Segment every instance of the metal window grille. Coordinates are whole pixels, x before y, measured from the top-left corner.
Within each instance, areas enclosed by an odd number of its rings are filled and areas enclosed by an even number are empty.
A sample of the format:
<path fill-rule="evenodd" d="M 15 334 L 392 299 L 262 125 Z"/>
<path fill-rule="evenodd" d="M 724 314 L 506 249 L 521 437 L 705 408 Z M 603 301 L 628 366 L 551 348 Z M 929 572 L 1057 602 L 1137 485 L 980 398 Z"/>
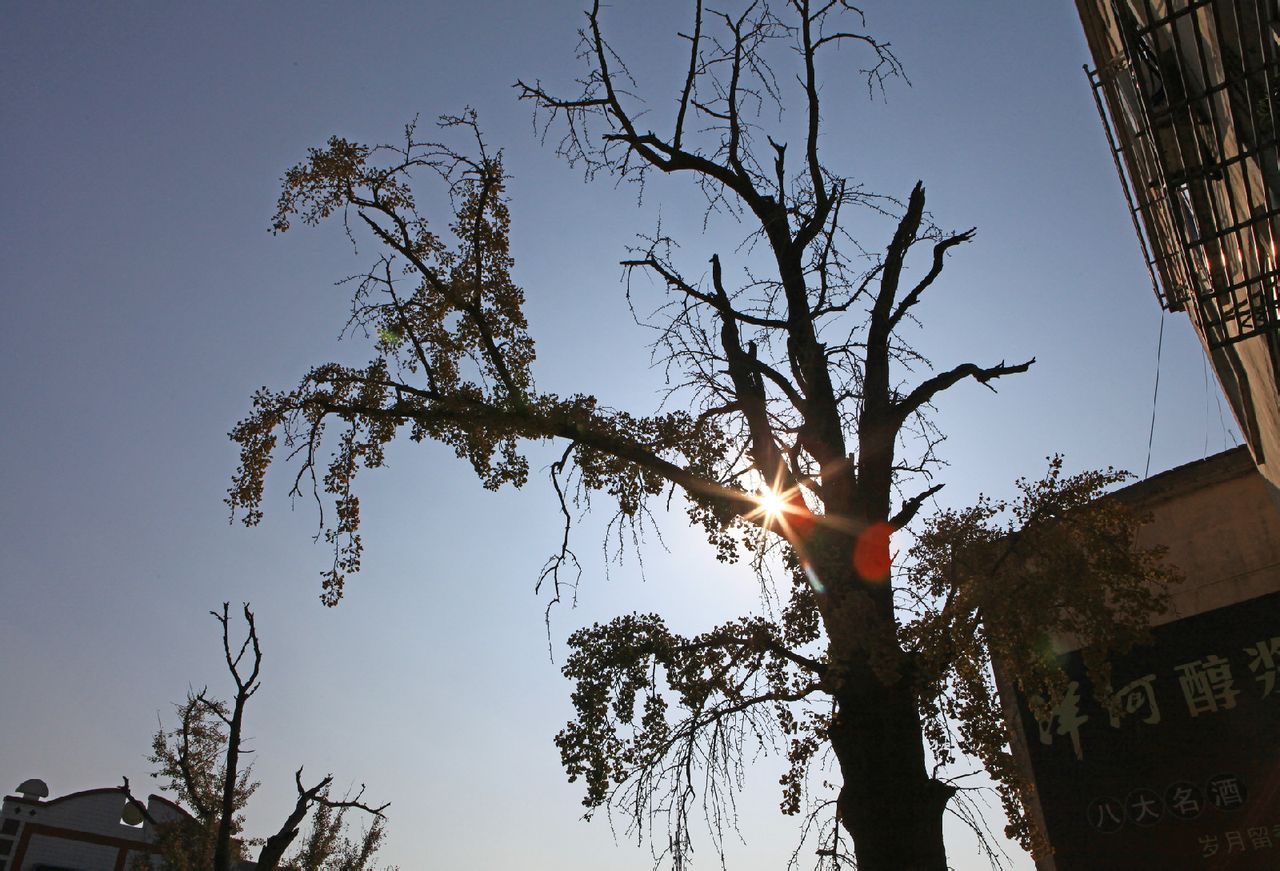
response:
<path fill-rule="evenodd" d="M 1190 309 L 1211 348 L 1221 347 L 1261 333 L 1280 333 L 1280 147 L 1280 13 L 1274 0 L 1113 0 L 1108 7 L 1121 49 L 1115 57 L 1088 74 L 1157 296 L 1168 310 Z"/>

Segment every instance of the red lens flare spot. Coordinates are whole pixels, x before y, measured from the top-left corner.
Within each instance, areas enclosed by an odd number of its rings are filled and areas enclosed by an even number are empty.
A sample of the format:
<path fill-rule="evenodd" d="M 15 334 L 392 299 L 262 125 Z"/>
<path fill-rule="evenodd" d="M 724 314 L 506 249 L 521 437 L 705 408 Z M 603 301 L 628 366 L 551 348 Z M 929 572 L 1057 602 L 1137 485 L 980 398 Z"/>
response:
<path fill-rule="evenodd" d="M 881 582 L 887 580 L 891 566 L 890 545 L 890 537 L 895 530 L 893 526 L 885 521 L 868 526 L 859 536 L 855 544 L 853 557 L 854 567 L 860 577 L 867 581 Z"/>

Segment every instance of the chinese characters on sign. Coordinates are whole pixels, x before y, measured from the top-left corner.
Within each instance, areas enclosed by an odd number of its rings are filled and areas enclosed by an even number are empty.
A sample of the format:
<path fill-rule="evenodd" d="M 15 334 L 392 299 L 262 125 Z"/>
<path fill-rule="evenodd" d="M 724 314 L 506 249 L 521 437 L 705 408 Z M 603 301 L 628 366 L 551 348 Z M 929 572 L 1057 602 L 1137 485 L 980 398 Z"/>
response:
<path fill-rule="evenodd" d="M 1195 717 L 1202 713 L 1210 713 L 1235 707 L 1235 699 L 1240 693 L 1235 689 L 1229 663 L 1217 655 L 1210 655 L 1203 659 L 1176 666 L 1179 676 L 1179 682 L 1190 716 Z"/>
<path fill-rule="evenodd" d="M 1189 716 L 1194 717 L 1234 709 L 1242 692 L 1236 686 L 1230 661 L 1217 654 L 1209 654 L 1201 658 L 1172 667 Z M 1157 674 L 1149 673 L 1131 681 L 1113 693 L 1108 712 L 1111 728 L 1121 728 L 1123 718 L 1141 715 L 1141 722 L 1151 725 L 1162 723 L 1162 716 L 1155 690 Z M 1051 710 L 1047 719 L 1037 719 L 1040 744 L 1051 745 L 1055 736 L 1069 736 L 1076 759 L 1084 759 L 1084 749 L 1080 729 L 1091 718 L 1080 710 L 1080 682 L 1072 680 L 1058 705 Z M 1243 647 L 1244 654 L 1252 657 L 1247 666 L 1260 686 L 1259 698 L 1268 698 L 1275 690 L 1277 671 L 1280 666 L 1280 635 Z M 1032 699 L 1043 706 L 1045 700 L 1037 696 Z"/>
<path fill-rule="evenodd" d="M 1071 681 L 1064 697 L 1057 707 L 1053 709 L 1048 719 L 1039 721 L 1039 735 L 1042 744 L 1052 744 L 1055 728 L 1057 735 L 1070 735 L 1074 751 L 1077 759 L 1083 758 L 1079 729 L 1090 718 L 1086 715 L 1081 715 L 1079 711 L 1079 682 Z"/>
<path fill-rule="evenodd" d="M 1114 796 L 1103 796 L 1093 799 L 1088 805 L 1085 812 L 1088 824 L 1097 831 L 1108 834 L 1119 831 L 1130 823 L 1143 826 L 1153 825 L 1165 817 L 1174 822 L 1196 820 L 1205 808 L 1211 806 L 1220 811 L 1236 811 L 1246 804 L 1248 792 L 1241 778 L 1234 774 L 1220 774 L 1208 779 L 1203 788 L 1193 782 L 1181 780 L 1169 784 L 1162 792 L 1146 787 L 1139 787 L 1129 792 L 1123 801 Z"/>
<path fill-rule="evenodd" d="M 1274 636 L 1268 640 L 1246 648 L 1246 653 L 1253 657 L 1249 663 L 1249 669 L 1254 674 L 1255 678 L 1262 686 L 1262 697 L 1269 697 L 1275 689 L 1277 672 L 1277 663 L 1280 659 L 1280 638 Z"/>
<path fill-rule="evenodd" d="M 1086 668 L 1084 650 L 1062 654 L 1062 694 L 1047 700 L 1018 698 L 1038 801 L 1053 846 L 1055 871 L 1170 871 L 1177 868 L 1210 871 L 1278 871 L 1280 859 L 1280 795 L 1269 772 L 1280 771 L 1280 605 L 1278 591 L 1153 627 L 1151 643 L 1108 658 L 1111 685 L 1098 689 Z"/>
<path fill-rule="evenodd" d="M 1161 714 L 1155 695 L 1153 685 L 1156 678 L 1155 674 L 1149 674 L 1135 680 L 1116 691 L 1113 697 L 1113 710 L 1109 712 L 1112 728 L 1119 728 L 1122 716 L 1132 716 L 1144 710 L 1147 712 L 1141 721 L 1150 725 L 1158 724 L 1161 720 Z"/>
<path fill-rule="evenodd" d="M 1269 826 L 1249 827 L 1243 830 L 1228 830 L 1220 834 L 1202 835 L 1198 839 L 1201 849 L 1201 858 L 1207 859 L 1222 854 L 1242 853 L 1249 849 L 1256 850 L 1272 849 L 1280 840 L 1280 822 Z"/>

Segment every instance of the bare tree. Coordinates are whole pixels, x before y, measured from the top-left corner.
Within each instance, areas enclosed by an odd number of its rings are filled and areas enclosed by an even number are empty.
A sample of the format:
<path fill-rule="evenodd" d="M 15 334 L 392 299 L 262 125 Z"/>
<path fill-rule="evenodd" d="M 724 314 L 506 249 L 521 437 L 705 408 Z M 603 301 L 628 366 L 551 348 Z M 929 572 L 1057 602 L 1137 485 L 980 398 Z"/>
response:
<path fill-rule="evenodd" d="M 245 824 L 244 809 L 259 784 L 251 780 L 251 765 L 242 765 L 244 713 L 248 702 L 260 688 L 262 653 L 254 615 L 247 603 L 242 608 L 247 633 L 238 646 L 232 639 L 229 603 L 224 603 L 221 612 L 209 612 L 220 623 L 225 663 L 236 687 L 230 705 L 209 695 L 207 688 L 189 693 L 186 701 L 178 706 L 179 724 L 172 732 L 162 728 L 154 735 L 151 762 L 159 767 L 154 774 L 191 812 L 192 818 L 166 822 L 151 821 L 159 830 L 161 856 L 174 871 L 205 869 L 228 871 L 244 858 L 248 844 L 240 836 Z M 334 777 L 328 774 L 311 787 L 304 785 L 301 766 L 295 774 L 296 804 L 277 831 L 262 842 L 255 866 L 260 871 L 295 868 L 304 871 L 366 871 L 382 837 L 385 805 L 373 807 L 363 801 L 363 790 L 339 800 L 330 796 Z M 356 844 L 344 835 L 345 812 L 354 808 L 372 815 L 374 822 Z M 315 808 L 311 830 L 300 853 L 286 862 L 285 854 L 299 834 L 307 816 Z M 122 790 L 147 817 L 146 807 L 131 796 L 126 778 Z"/>
<path fill-rule="evenodd" d="M 848 862 L 847 832 L 861 871 L 947 868 L 941 821 L 949 805 L 982 831 L 949 767 L 957 753 L 980 758 L 1001 781 L 1015 834 L 1030 839 L 989 678 L 986 641 L 995 641 L 1021 680 L 1053 683 L 1052 671 L 1017 651 L 1025 627 L 1076 626 L 1086 641 L 1126 643 L 1139 633 L 1159 574 L 1152 556 L 1132 551 L 1135 521 L 1112 508 L 1100 515 L 1078 510 L 1121 477 L 1112 471 L 1064 478 L 1057 465 L 1014 506 L 991 503 L 932 523 L 909 572 L 891 570 L 890 533 L 908 526 L 932 493 L 938 433 L 928 415 L 939 394 L 969 381 L 989 387 L 1035 362 L 960 363 L 922 378 L 911 373 L 927 364 L 900 336 L 953 250 L 973 239 L 973 231 L 941 232 L 927 220 L 922 183 L 901 202 L 873 194 L 823 161 L 821 62 L 838 46 L 862 52 L 864 81 L 874 89 L 901 72 L 890 46 L 865 32 L 861 11 L 844 0 L 791 0 L 775 9 L 757 1 L 736 13 L 712 12 L 696 0 L 666 132 L 656 131 L 620 54 L 605 38 L 599 3 L 585 16 L 581 89 L 565 96 L 538 82 L 516 84 L 547 130 L 559 130 L 561 154 L 587 171 L 641 182 L 654 171 L 694 181 L 712 215 L 724 214 L 748 228 L 748 245 L 699 256 L 711 269 L 690 271 L 661 230 L 645 236 L 623 263 L 629 278 L 650 275 L 666 295 L 649 321 L 682 410 L 635 416 L 582 394 L 564 397 L 536 390 L 522 293 L 512 280 L 502 156 L 487 147 L 471 114 L 441 119 L 444 129 L 471 137 L 471 152 L 423 139 L 411 125 L 402 144 L 370 148 L 335 137 L 286 174 L 274 229 L 339 215 L 380 244 L 380 256 L 354 291 L 351 327 L 377 339 L 369 366 L 319 365 L 294 390 L 257 393 L 252 414 L 232 431 L 242 454 L 228 502 L 251 525 L 261 518 L 264 475 L 282 452 L 298 464 L 293 493 L 333 498 L 335 518 L 320 521 L 335 558 L 324 579 L 324 601 L 334 605 L 360 560 L 358 469 L 382 465 L 384 446 L 399 434 L 442 441 L 471 462 L 486 488 L 525 484 L 529 467 L 520 442 L 554 440 L 565 446 L 550 472 L 566 520 L 565 537 L 543 573 L 558 601 L 563 574 L 576 560 L 568 545 L 571 494 L 603 493 L 616 500 L 621 522 L 641 523 L 654 499 L 675 491 L 722 561 L 749 551 L 759 572 L 776 559 L 786 568 L 787 599 L 773 616 L 742 618 L 692 638 L 673 633 L 660 615 L 630 615 L 573 634 L 564 672 L 575 681 L 575 717 L 557 738 L 569 777 L 585 779 L 587 807 L 618 805 L 639 829 L 667 820 L 666 854 L 680 868 L 690 853 L 689 814 L 704 807 L 717 838 L 729 821 L 724 804 L 740 777 L 746 735 L 784 747 L 792 768 L 783 781 L 783 812 L 810 814 L 804 830 L 819 836 L 818 863 L 835 868 Z M 1077 582 L 1008 603 L 990 590 L 1018 591 L 1015 567 L 1023 555 L 1051 544 L 1045 579 L 1069 557 Z M 447 231 L 430 224 L 417 208 L 412 180 L 425 174 L 442 179 L 455 209 Z M 867 209 L 890 220 L 889 242 L 878 255 L 861 248 L 845 227 Z M 839 774 L 834 798 L 807 798 L 806 772 L 829 751 Z M 1011 540 L 1000 518 L 1007 507 L 1027 530 Z M 324 430 L 341 428 L 326 462 Z"/>

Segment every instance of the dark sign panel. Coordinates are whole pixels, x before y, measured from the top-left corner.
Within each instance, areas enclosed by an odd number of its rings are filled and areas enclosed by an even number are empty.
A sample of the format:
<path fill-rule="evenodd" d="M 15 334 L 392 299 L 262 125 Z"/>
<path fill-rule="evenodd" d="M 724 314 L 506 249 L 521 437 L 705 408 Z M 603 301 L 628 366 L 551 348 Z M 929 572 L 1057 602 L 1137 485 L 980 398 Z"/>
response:
<path fill-rule="evenodd" d="M 1096 701 L 1078 652 L 1065 657 L 1071 690 L 1047 721 L 1036 721 L 1024 699 L 1019 699 L 1038 791 L 1059 871 L 1170 871 L 1174 869 L 1229 869 L 1233 871 L 1275 871 L 1280 868 L 1280 593 L 1273 593 L 1152 629 L 1155 643 L 1112 661 L 1112 680 L 1118 715 Z"/>

